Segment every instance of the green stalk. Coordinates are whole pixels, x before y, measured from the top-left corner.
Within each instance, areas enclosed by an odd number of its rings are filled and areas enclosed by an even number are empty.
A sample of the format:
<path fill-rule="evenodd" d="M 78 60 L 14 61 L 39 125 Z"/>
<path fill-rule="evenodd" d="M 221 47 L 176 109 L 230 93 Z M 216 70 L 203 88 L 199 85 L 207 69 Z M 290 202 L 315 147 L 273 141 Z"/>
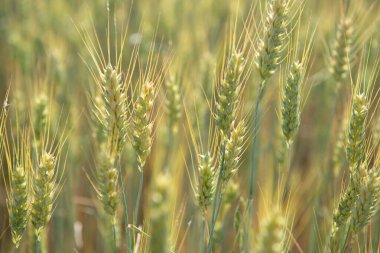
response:
<path fill-rule="evenodd" d="M 247 211 L 248 211 L 248 219 L 246 225 L 244 236 L 244 252 L 248 253 L 249 251 L 248 246 L 249 248 L 249 236 L 251 224 L 251 218 L 253 214 L 253 204 L 254 188 L 254 183 L 256 180 L 257 169 L 258 163 L 258 153 L 259 129 L 260 107 L 260 103 L 264 90 L 265 80 L 261 80 L 259 84 L 258 91 L 256 97 L 254 113 L 253 118 L 253 132 L 254 130 L 250 159 L 250 176 L 249 191 Z"/>
<path fill-rule="evenodd" d="M 352 227 L 350 223 L 349 228 L 346 235 L 344 243 L 342 248 L 342 252 L 346 252 L 347 247 L 348 247 L 351 240 L 352 231 Z M 349 250 L 348 252 L 350 252 Z"/>
<path fill-rule="evenodd" d="M 138 165 L 140 174 L 139 175 L 139 184 L 137 196 L 135 205 L 134 216 L 133 221 L 134 225 L 137 225 L 137 221 L 139 209 L 140 207 L 141 197 L 143 185 L 143 167 L 142 169 L 139 163 Z"/>
<path fill-rule="evenodd" d="M 124 216 L 126 229 L 127 239 L 127 248 L 129 253 L 132 253 L 132 243 L 130 230 L 128 226 L 129 224 L 128 211 L 126 195 L 123 181 L 121 168 L 120 161 L 119 157 L 117 158 L 118 164 L 119 177 L 118 178 L 122 194 L 122 198 L 124 211 Z"/>
<path fill-rule="evenodd" d="M 224 141 L 221 151 L 221 161 L 218 178 L 217 182 L 217 186 L 215 191 L 213 205 L 211 221 L 211 225 L 210 232 L 209 240 L 206 252 L 207 253 L 211 252 L 213 241 L 213 236 L 216 222 L 221 203 L 223 196 L 223 195 L 220 188 L 221 186 L 222 176 L 222 172 L 224 165 L 225 154 L 226 142 Z M 218 201 L 218 193 L 219 195 L 219 204 Z"/>
<path fill-rule="evenodd" d="M 114 243 L 113 252 L 116 253 L 117 253 L 117 245 L 116 230 L 116 224 L 114 223 L 112 227 L 113 227 L 113 239 Z"/>
<path fill-rule="evenodd" d="M 284 182 L 283 180 L 282 192 L 279 193 L 283 195 L 282 196 L 283 200 L 286 196 L 286 193 L 289 179 L 291 164 L 291 144 L 288 144 L 287 147 L 288 148 L 287 167 L 284 173 L 283 178 Z"/>
<path fill-rule="evenodd" d="M 205 247 L 206 232 L 205 234 L 206 227 L 206 220 L 205 216 L 202 216 L 201 233 L 201 252 L 204 253 L 206 248 Z"/>
<path fill-rule="evenodd" d="M 38 238 L 38 236 L 37 236 L 35 249 L 35 253 L 39 253 L 40 251 L 40 242 Z"/>
<path fill-rule="evenodd" d="M 372 242 L 372 247 L 374 248 L 378 247 L 378 246 L 380 242 L 380 213 L 378 213 L 377 218 L 375 220 L 376 222 L 374 226 L 374 237 L 372 238 L 376 238 L 378 239 L 373 239 Z"/>
<path fill-rule="evenodd" d="M 315 219 L 312 219 L 311 229 L 309 239 L 309 252 L 315 252 L 316 248 L 317 229 L 318 225 L 318 214 Z M 321 198 L 324 194 L 328 187 L 321 187 L 321 185 L 319 185 L 314 203 L 313 202 L 314 210 L 320 210 L 320 204 Z M 332 122 L 335 116 L 337 108 L 339 94 L 338 91 L 338 87 L 340 87 L 339 83 L 334 91 L 333 100 L 334 98 L 331 114 L 329 118 L 329 122 Z M 332 131 L 332 129 L 327 132 L 325 139 L 324 137 L 324 152 L 322 157 L 326 157 L 326 156 L 328 149 L 329 142 Z M 323 179 L 322 183 L 323 182 L 328 182 L 329 177 L 330 179 L 330 174 L 331 170 L 329 168 L 325 168 L 322 175 Z"/>

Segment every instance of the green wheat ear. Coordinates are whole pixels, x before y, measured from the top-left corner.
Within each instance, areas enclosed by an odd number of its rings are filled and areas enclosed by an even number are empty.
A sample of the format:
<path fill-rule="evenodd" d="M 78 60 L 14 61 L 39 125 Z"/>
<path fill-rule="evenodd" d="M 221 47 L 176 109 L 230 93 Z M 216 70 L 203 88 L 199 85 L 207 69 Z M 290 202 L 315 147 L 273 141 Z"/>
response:
<path fill-rule="evenodd" d="M 29 201 L 29 193 L 28 174 L 25 167 L 17 165 L 10 173 L 10 196 L 7 200 L 7 206 L 9 214 L 9 222 L 12 236 L 12 240 L 16 248 L 20 247 L 19 246 L 27 225 L 29 217 L 30 204 Z"/>
<path fill-rule="evenodd" d="M 126 103 L 126 97 L 124 88 L 124 84 L 121 80 L 121 74 L 114 68 L 109 64 L 108 64 L 101 75 L 102 86 L 102 95 L 104 102 L 105 107 L 104 114 L 103 124 L 108 132 L 111 139 L 111 144 L 116 147 L 117 152 L 121 149 L 126 137 L 126 125 L 127 119 L 126 112 L 127 114 Z"/>
<path fill-rule="evenodd" d="M 34 112 L 34 131 L 36 140 L 40 140 L 41 139 L 41 135 L 46 131 L 46 128 L 48 124 L 48 112 L 49 100 L 47 96 L 43 93 L 42 93 L 35 99 Z"/>
<path fill-rule="evenodd" d="M 109 150 L 105 149 L 105 145 L 102 145 L 100 152 L 99 166 L 97 166 L 96 175 L 97 182 L 96 191 L 105 211 L 111 218 L 111 222 L 113 225 L 116 224 L 116 217 L 119 200 L 118 181 L 118 171 L 115 165 L 115 159 L 109 154 Z"/>
<path fill-rule="evenodd" d="M 57 176 L 56 167 L 56 159 L 54 155 L 48 152 L 44 152 L 41 157 L 41 159 L 35 170 L 34 176 L 33 189 L 33 198 L 31 214 L 31 219 L 36 235 L 40 241 L 40 235 L 42 230 L 47 224 L 50 220 L 54 209 L 54 203 L 58 189 L 58 186 L 56 182 Z"/>
<path fill-rule="evenodd" d="M 31 197 L 30 190 L 32 173 L 31 172 L 30 149 L 29 135 L 26 129 L 20 130 L 18 121 L 16 124 L 17 125 L 15 133 L 12 129 L 11 141 L 9 141 L 8 137 L 5 133 L 5 116 L 4 111 L 1 116 L 1 121 L 0 125 L 1 138 L 4 138 L 0 147 L 0 152 L 2 155 L 4 150 L 6 164 L 8 169 L 8 184 L 5 180 L 6 192 L 7 193 L 6 204 L 9 215 L 9 224 L 13 242 L 16 248 L 19 248 L 22 239 L 30 217 L 31 201 Z"/>
<path fill-rule="evenodd" d="M 353 233 L 357 233 L 366 226 L 371 219 L 374 215 L 380 201 L 380 176 L 379 172 L 377 168 L 374 168 L 370 170 L 365 172 L 366 176 L 362 177 L 359 195 L 358 200 L 357 198 L 355 209 L 353 210 L 351 223 L 352 227 Z"/>
<path fill-rule="evenodd" d="M 233 176 L 237 171 L 239 167 L 239 163 L 242 153 L 244 141 L 246 130 L 245 122 L 242 120 L 232 131 L 228 140 L 227 138 L 224 158 L 224 162 L 221 173 L 222 173 L 222 191 L 224 191 L 228 183 Z"/>
<path fill-rule="evenodd" d="M 234 52 L 229 60 L 225 75 L 219 87 L 216 100 L 216 124 L 217 128 L 221 131 L 222 135 L 226 138 L 228 137 L 231 130 L 233 121 L 235 117 L 234 115 L 236 111 L 236 105 L 241 88 L 241 84 L 240 79 L 246 63 L 242 53 Z"/>
<path fill-rule="evenodd" d="M 355 168 L 363 160 L 365 153 L 364 147 L 365 143 L 365 137 L 367 124 L 368 110 L 368 103 L 366 95 L 364 93 L 360 94 L 356 94 L 353 100 L 351 116 L 349 123 L 347 140 L 346 145 L 346 151 L 347 159 L 351 168 Z"/>
<path fill-rule="evenodd" d="M 261 78 L 264 81 L 268 80 L 275 72 L 283 57 L 283 51 L 285 47 L 287 38 L 287 26 L 289 22 L 288 18 L 289 6 L 289 0 L 272 0 L 268 1 L 267 12 L 264 28 L 264 35 L 258 42 L 256 54 L 256 65 Z"/>
<path fill-rule="evenodd" d="M 344 239 L 345 231 L 345 226 L 348 221 L 355 206 L 356 201 L 358 197 L 358 189 L 355 185 L 350 183 L 347 187 L 343 194 L 341 195 L 338 206 L 334 212 L 333 219 L 333 223 L 330 236 L 330 246 L 331 252 L 338 252 Z"/>
<path fill-rule="evenodd" d="M 329 70 L 335 80 L 339 84 L 345 80 L 348 76 L 353 56 L 353 42 L 354 38 L 353 37 L 354 29 L 353 23 L 351 18 L 347 17 L 342 17 L 339 23 L 337 28 L 336 37 L 332 46 L 332 50 L 331 55 L 329 61 Z"/>
<path fill-rule="evenodd" d="M 300 123 L 300 88 L 302 79 L 302 75 L 303 67 L 301 63 L 296 61 L 290 66 L 290 71 L 287 78 L 286 84 L 284 87 L 284 94 L 282 100 L 281 114 L 282 118 L 282 132 L 286 139 L 289 144 L 293 142 L 293 139 L 299 127 Z"/>
<path fill-rule="evenodd" d="M 148 81 L 143 83 L 139 96 L 135 104 L 134 113 L 132 117 L 132 144 L 137 154 L 137 158 L 139 165 L 140 170 L 143 167 L 150 152 L 152 143 L 152 133 L 153 123 L 151 120 L 151 114 L 153 107 L 156 92 L 156 88 L 153 82 Z"/>
<path fill-rule="evenodd" d="M 172 133 L 176 133 L 178 130 L 178 123 L 181 117 L 181 112 L 182 110 L 180 89 L 177 79 L 176 81 L 173 77 L 167 81 L 165 86 L 166 88 L 166 107 L 168 115 L 168 122 L 169 128 Z"/>
<path fill-rule="evenodd" d="M 200 156 L 200 160 L 198 168 L 199 176 L 195 197 L 196 196 L 197 203 L 204 212 L 206 211 L 208 206 L 211 204 L 213 197 L 216 185 L 215 179 L 214 174 L 215 176 L 215 169 L 213 159 L 209 152 L 205 154 Z"/>

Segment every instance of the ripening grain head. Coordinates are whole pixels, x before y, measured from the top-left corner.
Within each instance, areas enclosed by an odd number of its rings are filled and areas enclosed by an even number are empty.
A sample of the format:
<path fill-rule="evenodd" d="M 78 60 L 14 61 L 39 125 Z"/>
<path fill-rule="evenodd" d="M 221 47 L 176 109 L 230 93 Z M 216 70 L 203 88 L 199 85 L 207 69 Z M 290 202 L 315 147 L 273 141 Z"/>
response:
<path fill-rule="evenodd" d="M 285 47 L 287 38 L 287 31 L 289 23 L 289 5 L 291 1 L 287 0 L 272 0 L 268 2 L 266 8 L 267 8 L 265 17 L 264 26 L 264 33 L 260 39 L 259 39 L 256 51 L 256 65 L 261 78 L 264 81 L 269 79 L 274 73 L 276 69 L 280 63 L 283 57 L 283 51 Z"/>
<path fill-rule="evenodd" d="M 243 72 L 246 61 L 241 52 L 233 52 L 233 53 L 228 61 L 228 65 L 226 67 L 225 74 L 219 86 L 217 91 L 216 104 L 216 126 L 221 132 L 224 138 L 228 138 L 230 132 L 233 126 L 232 125 L 234 118 L 235 120 L 236 106 L 237 102 L 241 88 L 241 76 Z"/>
<path fill-rule="evenodd" d="M 151 116 L 152 111 L 156 94 L 156 87 L 154 83 L 149 80 L 142 85 L 139 96 L 135 104 L 132 119 L 132 144 L 137 154 L 137 159 L 139 163 L 140 170 L 143 167 L 150 152 L 151 147 L 152 143 L 152 134 L 153 122 Z"/>
<path fill-rule="evenodd" d="M 7 198 L 6 202 L 9 215 L 9 222 L 12 236 L 12 240 L 16 248 L 18 249 L 29 219 L 31 204 L 31 198 L 30 193 L 32 170 L 31 172 L 30 141 L 29 136 L 26 130 L 21 133 L 15 133 L 16 137 L 12 136 L 11 142 L 6 136 L 2 149 L 4 150 L 8 169 L 9 180 L 9 184 L 7 187 Z"/>

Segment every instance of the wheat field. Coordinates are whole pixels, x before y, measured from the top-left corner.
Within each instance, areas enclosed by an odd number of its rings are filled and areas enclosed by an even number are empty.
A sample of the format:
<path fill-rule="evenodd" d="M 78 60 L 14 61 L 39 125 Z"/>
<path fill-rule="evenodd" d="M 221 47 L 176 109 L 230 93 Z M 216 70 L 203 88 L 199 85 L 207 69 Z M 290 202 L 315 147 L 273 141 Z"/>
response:
<path fill-rule="evenodd" d="M 1 0 L 0 5 L 0 147 L 0 252 L 63 253 L 143 252 L 214 253 L 314 253 L 380 252 L 380 93 L 380 0 L 204 0 L 200 1 L 170 0 L 34 0 Z"/>

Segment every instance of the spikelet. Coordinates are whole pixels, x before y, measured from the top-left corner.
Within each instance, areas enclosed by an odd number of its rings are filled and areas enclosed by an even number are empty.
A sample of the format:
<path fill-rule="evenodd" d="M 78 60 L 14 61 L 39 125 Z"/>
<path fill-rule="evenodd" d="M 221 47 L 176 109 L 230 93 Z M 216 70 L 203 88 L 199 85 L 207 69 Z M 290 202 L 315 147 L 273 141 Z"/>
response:
<path fill-rule="evenodd" d="M 345 226 L 349 219 L 354 208 L 355 208 L 355 204 L 358 198 L 359 190 L 355 183 L 351 182 L 347 187 L 343 194 L 341 195 L 338 206 L 334 212 L 333 219 L 333 223 L 330 238 L 330 248 L 332 252 L 338 252 L 341 243 L 344 238 L 342 238 L 345 233 Z"/>
<path fill-rule="evenodd" d="M 283 253 L 287 252 L 287 235 L 286 230 L 287 224 L 286 219 L 279 210 L 274 210 L 260 226 L 260 231 L 257 237 L 257 243 L 255 252 L 260 253 Z"/>
<path fill-rule="evenodd" d="M 153 107 L 155 95 L 155 87 L 153 82 L 146 81 L 143 85 L 139 96 L 135 105 L 134 114 L 132 118 L 132 143 L 135 150 L 137 154 L 137 158 L 140 168 L 143 167 L 150 152 L 151 147 L 152 143 L 152 136 L 151 138 L 153 123 L 150 116 Z"/>
<path fill-rule="evenodd" d="M 240 82 L 240 78 L 244 68 L 245 64 L 245 60 L 242 53 L 234 52 L 229 60 L 225 75 L 219 87 L 216 102 L 216 125 L 221 132 L 224 137 L 227 138 L 230 132 L 234 118 L 235 111 L 235 107 L 237 100 L 241 87 Z"/>
<path fill-rule="evenodd" d="M 352 19 L 348 17 L 342 17 L 339 22 L 337 29 L 336 35 L 331 51 L 332 49 L 331 55 L 329 61 L 329 70 L 336 82 L 340 83 L 345 80 L 348 76 L 349 71 L 351 62 L 353 57 L 353 32 L 354 32 Z"/>
<path fill-rule="evenodd" d="M 376 168 L 366 171 L 367 176 L 363 178 L 360 189 L 359 196 L 356 202 L 356 206 L 352 214 L 352 219 L 351 221 L 353 233 L 358 233 L 361 229 L 365 227 L 369 221 L 373 216 L 380 201 L 380 177 L 379 173 Z"/>
<path fill-rule="evenodd" d="M 119 201 L 118 186 L 118 172 L 115 166 L 115 159 L 106 150 L 104 145 L 102 145 L 100 153 L 99 165 L 97 168 L 97 185 L 96 189 L 100 200 L 106 213 L 111 219 L 111 223 L 112 225 L 116 224 L 116 215 Z"/>
<path fill-rule="evenodd" d="M 109 63 L 104 70 L 101 76 L 102 86 L 102 94 L 105 106 L 103 124 L 105 128 L 111 137 L 111 142 L 112 146 L 116 148 L 118 152 L 121 148 L 121 146 L 125 139 L 126 135 L 126 111 L 126 98 L 122 80 L 121 79 L 121 74 L 116 71 Z"/>
<path fill-rule="evenodd" d="M 9 221 L 12 237 L 12 241 L 17 249 L 22 238 L 28 222 L 29 216 L 29 210 L 30 206 L 29 197 L 29 191 L 28 172 L 24 166 L 17 165 L 14 169 L 10 171 L 10 195 L 7 199 L 7 206 L 9 214 Z"/>
<path fill-rule="evenodd" d="M 166 82 L 166 105 L 168 116 L 168 120 L 169 128 L 172 133 L 176 133 L 178 130 L 178 122 L 181 117 L 181 109 L 182 111 L 181 102 L 181 98 L 180 89 L 177 81 L 173 78 L 170 79 L 170 80 Z"/>
<path fill-rule="evenodd" d="M 34 132 L 36 136 L 34 137 L 38 140 L 40 140 L 41 136 L 41 134 L 47 129 L 45 129 L 48 123 L 48 97 L 43 93 L 42 93 L 35 99 L 34 112 Z"/>
<path fill-rule="evenodd" d="M 170 218 L 170 205 L 169 205 L 171 177 L 169 174 L 161 173 L 154 177 L 154 184 L 151 198 L 150 209 L 151 233 L 151 252 L 169 252 L 170 244 L 169 240 L 170 236 L 169 226 Z"/>
<path fill-rule="evenodd" d="M 286 139 L 288 144 L 291 144 L 300 124 L 300 102 L 301 98 L 300 89 L 302 78 L 302 65 L 299 61 L 295 61 L 290 68 L 290 72 L 288 75 L 286 84 L 284 87 L 284 93 L 282 99 L 281 116 L 282 114 L 282 132 Z"/>
<path fill-rule="evenodd" d="M 222 173 L 222 192 L 225 189 L 229 181 L 233 175 L 237 172 L 240 158 L 243 147 L 244 140 L 246 127 L 244 121 L 241 121 L 233 130 L 229 138 L 227 139 L 224 157 L 224 162 L 221 173 Z"/>
<path fill-rule="evenodd" d="M 345 148 L 345 133 L 344 129 L 340 129 L 333 150 L 332 160 L 333 166 L 333 171 L 335 178 L 339 175 L 343 168 L 346 161 Z"/>
<path fill-rule="evenodd" d="M 46 152 L 44 152 L 37 167 L 34 172 L 33 193 L 33 199 L 31 215 L 31 221 L 38 239 L 40 241 L 40 234 L 42 230 L 47 224 L 49 222 L 52 215 L 54 202 L 56 198 L 56 194 L 58 189 L 56 182 L 57 173 L 55 168 L 56 164 L 56 159 L 54 155 Z"/>
<path fill-rule="evenodd" d="M 349 124 L 347 140 L 346 145 L 346 149 L 347 159 L 349 163 L 351 169 L 359 165 L 359 163 L 363 160 L 365 152 L 364 149 L 366 129 L 366 125 L 368 113 L 368 106 L 367 99 L 365 94 L 356 94 L 353 100 L 351 116 Z"/>
<path fill-rule="evenodd" d="M 102 121 L 99 121 L 99 117 L 101 119 L 105 119 L 106 111 L 103 98 L 104 97 L 99 94 L 97 95 L 96 95 L 92 103 L 96 109 L 96 113 L 91 114 L 93 126 L 93 136 L 95 140 L 99 143 L 106 143 L 107 133 L 105 130 L 105 126 L 104 126 Z"/>
<path fill-rule="evenodd" d="M 204 154 L 205 155 L 200 155 L 200 160 L 198 168 L 199 175 L 197 187 L 197 190 L 195 194 L 197 203 L 201 209 L 205 212 L 212 201 L 215 188 L 215 177 L 214 179 L 215 170 L 212 156 L 208 153 Z"/>
<path fill-rule="evenodd" d="M 269 79 L 274 73 L 282 58 L 283 51 L 286 44 L 287 31 L 288 19 L 289 4 L 288 0 L 268 0 L 267 13 L 264 28 L 264 35 L 258 42 L 256 54 L 256 64 L 257 68 L 262 80 L 265 81 Z"/>
<path fill-rule="evenodd" d="M 339 202 L 338 206 L 334 213 L 333 217 L 334 225 L 335 228 L 338 228 L 342 226 L 346 223 L 350 216 L 356 201 L 358 197 L 358 189 L 351 184 L 350 184 L 344 192 L 339 201 Z"/>

